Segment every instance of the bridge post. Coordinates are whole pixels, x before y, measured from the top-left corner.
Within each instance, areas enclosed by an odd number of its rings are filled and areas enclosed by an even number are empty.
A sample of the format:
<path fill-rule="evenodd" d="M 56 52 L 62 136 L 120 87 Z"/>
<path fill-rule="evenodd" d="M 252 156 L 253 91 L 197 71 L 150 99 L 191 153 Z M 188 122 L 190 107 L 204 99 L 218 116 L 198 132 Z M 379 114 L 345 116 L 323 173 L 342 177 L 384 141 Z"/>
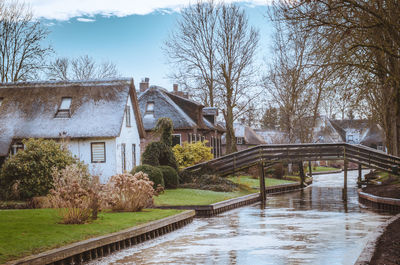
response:
<path fill-rule="evenodd" d="M 308 162 L 309 172 L 309 176 L 312 177 L 312 165 L 311 161 Z"/>
<path fill-rule="evenodd" d="M 361 164 L 358 164 L 358 178 L 357 185 L 358 183 L 358 188 L 361 188 L 362 174 L 362 168 Z"/>
<path fill-rule="evenodd" d="M 259 164 L 259 168 L 260 176 L 259 174 L 260 188 L 260 193 L 261 201 L 263 204 L 266 200 L 265 180 L 265 174 L 263 162 L 260 162 Z"/>
<path fill-rule="evenodd" d="M 301 184 L 301 188 L 304 188 L 305 184 L 304 186 L 305 182 L 305 175 L 303 165 L 303 161 L 301 161 L 298 163 L 299 169 L 299 173 L 301 181 L 300 186 Z"/>
<path fill-rule="evenodd" d="M 347 181 L 348 165 L 348 161 L 345 157 L 344 162 L 344 170 L 343 168 L 344 174 L 344 185 L 342 197 L 344 201 L 347 201 Z"/>

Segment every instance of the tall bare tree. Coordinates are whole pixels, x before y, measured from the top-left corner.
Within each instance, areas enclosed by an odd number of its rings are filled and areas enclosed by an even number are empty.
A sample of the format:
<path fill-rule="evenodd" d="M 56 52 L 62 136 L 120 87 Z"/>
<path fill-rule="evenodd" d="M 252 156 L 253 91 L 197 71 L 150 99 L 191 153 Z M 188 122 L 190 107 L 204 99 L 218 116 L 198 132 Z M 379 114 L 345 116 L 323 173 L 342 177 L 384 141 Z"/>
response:
<path fill-rule="evenodd" d="M 45 57 L 52 51 L 50 47 L 42 45 L 48 35 L 49 31 L 42 26 L 41 22 L 37 20 L 33 20 L 33 14 L 29 7 L 25 4 L 18 1 L 10 1 L 4 0 L 0 2 L 0 72 L 1 82 L 10 82 L 23 81 L 33 79 L 44 66 Z"/>
<path fill-rule="evenodd" d="M 327 73 L 314 66 L 316 59 L 309 51 L 312 40 L 312 36 L 306 33 L 300 34 L 298 26 L 289 24 L 278 20 L 275 24 L 274 53 L 274 58 L 264 79 L 264 86 L 268 94 L 279 108 L 280 120 L 280 129 L 287 135 L 289 143 L 300 142 L 311 142 L 313 138 L 313 131 L 319 112 L 320 105 L 324 88 L 323 81 Z"/>
<path fill-rule="evenodd" d="M 87 55 L 86 55 L 71 59 L 64 57 L 60 58 L 56 58 L 53 62 L 50 63 L 47 69 L 47 74 L 48 78 L 58 80 L 83 80 L 94 79 L 113 78 L 119 76 L 117 69 L 115 64 L 109 61 L 105 61 L 100 63 L 96 62 L 95 59 Z"/>
<path fill-rule="evenodd" d="M 225 120 L 226 130 L 226 153 L 236 152 L 236 139 L 234 133 L 233 123 L 246 109 L 255 95 L 250 88 L 254 87 L 256 70 L 253 66 L 259 39 L 259 32 L 248 24 L 248 19 L 244 11 L 235 4 L 216 4 L 212 1 L 205 2 L 201 1 L 194 5 L 189 6 L 182 11 L 182 19 L 179 23 L 177 28 L 165 44 L 164 48 L 168 57 L 177 70 L 174 73 L 174 77 L 179 80 L 185 80 L 185 84 L 195 96 L 201 99 L 203 104 L 207 106 L 216 106 L 221 109 Z"/>
<path fill-rule="evenodd" d="M 177 25 L 177 29 L 173 32 L 165 43 L 163 48 L 170 62 L 176 70 L 172 73 L 171 77 L 192 92 L 193 96 L 201 100 L 205 106 L 215 107 L 215 91 L 217 88 L 216 79 L 217 57 L 217 39 L 218 7 L 213 1 L 205 2 L 200 1 L 196 4 L 190 5 L 181 12 L 181 18 Z"/>
<path fill-rule="evenodd" d="M 303 30 L 318 36 L 319 44 L 314 46 L 314 53 L 327 59 L 320 67 L 333 67 L 337 73 L 348 80 L 352 80 L 353 84 L 357 87 L 357 94 L 358 100 L 365 100 L 371 106 L 372 116 L 376 118 L 385 130 L 386 142 L 389 152 L 396 155 L 400 154 L 400 95 L 399 91 L 400 83 L 400 19 L 400 3 L 396 0 L 375 0 L 365 1 L 351 0 L 335 1 L 327 0 L 305 1 L 285 1 L 276 2 L 275 6 L 281 10 L 280 19 L 296 24 L 301 24 Z"/>

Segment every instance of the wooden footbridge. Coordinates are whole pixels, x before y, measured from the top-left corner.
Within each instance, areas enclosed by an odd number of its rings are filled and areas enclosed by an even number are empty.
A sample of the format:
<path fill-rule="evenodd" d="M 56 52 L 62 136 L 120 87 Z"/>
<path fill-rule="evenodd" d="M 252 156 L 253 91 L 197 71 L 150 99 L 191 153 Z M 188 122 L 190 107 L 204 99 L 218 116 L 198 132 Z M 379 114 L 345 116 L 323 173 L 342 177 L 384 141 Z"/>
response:
<path fill-rule="evenodd" d="M 361 167 L 364 166 L 380 170 L 391 173 L 398 174 L 398 169 L 400 166 L 400 158 L 371 148 L 360 145 L 355 145 L 344 143 L 333 143 L 331 144 L 287 144 L 265 145 L 260 145 L 244 150 L 220 157 L 185 169 L 186 171 L 195 172 L 204 168 L 209 168 L 218 174 L 223 175 L 233 174 L 238 171 L 257 165 L 260 167 L 260 184 L 261 190 L 265 190 L 264 177 L 264 168 L 269 167 L 276 163 L 303 163 L 303 161 L 309 161 L 309 172 L 311 172 L 311 161 L 330 160 L 344 160 L 344 190 L 347 190 L 347 168 L 348 162 L 353 162 L 358 164 L 359 174 L 359 183 L 361 180 Z M 300 174 L 303 185 L 305 176 L 301 165 L 300 170 Z M 261 192 L 261 194 L 265 199 L 265 193 Z"/>

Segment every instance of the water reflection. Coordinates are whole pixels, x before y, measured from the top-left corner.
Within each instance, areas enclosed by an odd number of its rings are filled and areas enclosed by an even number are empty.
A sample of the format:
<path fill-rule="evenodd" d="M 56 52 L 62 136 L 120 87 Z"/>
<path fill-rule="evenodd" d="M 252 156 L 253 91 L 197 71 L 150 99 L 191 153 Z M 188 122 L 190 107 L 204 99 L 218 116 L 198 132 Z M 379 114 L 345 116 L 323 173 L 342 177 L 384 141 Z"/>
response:
<path fill-rule="evenodd" d="M 303 191 L 273 196 L 269 196 L 264 207 L 258 204 L 230 211 L 213 218 L 205 219 L 195 219 L 193 223 L 182 229 L 154 240 L 118 253 L 100 260 L 95 264 L 248 264 L 353 264 L 360 253 L 366 242 L 368 233 L 390 217 L 359 207 L 356 190 L 357 171 L 349 172 L 348 181 L 348 202 L 342 201 L 343 174 L 339 174 L 315 176 L 313 186 Z"/>

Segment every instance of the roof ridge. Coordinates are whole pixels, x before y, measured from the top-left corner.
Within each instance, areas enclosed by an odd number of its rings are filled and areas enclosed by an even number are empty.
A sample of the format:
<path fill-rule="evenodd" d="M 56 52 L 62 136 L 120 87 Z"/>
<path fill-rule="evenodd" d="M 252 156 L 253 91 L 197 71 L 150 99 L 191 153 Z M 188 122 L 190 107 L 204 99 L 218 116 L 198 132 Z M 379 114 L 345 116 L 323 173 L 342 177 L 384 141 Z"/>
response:
<path fill-rule="evenodd" d="M 34 81 L 14 82 L 4 83 L 0 83 L 0 87 L 20 87 L 45 86 L 63 86 L 74 85 L 79 84 L 87 86 L 93 85 L 104 84 L 111 84 L 127 82 L 131 82 L 134 78 L 108 78 L 106 79 L 99 79 L 77 80 L 48 80 Z"/>

